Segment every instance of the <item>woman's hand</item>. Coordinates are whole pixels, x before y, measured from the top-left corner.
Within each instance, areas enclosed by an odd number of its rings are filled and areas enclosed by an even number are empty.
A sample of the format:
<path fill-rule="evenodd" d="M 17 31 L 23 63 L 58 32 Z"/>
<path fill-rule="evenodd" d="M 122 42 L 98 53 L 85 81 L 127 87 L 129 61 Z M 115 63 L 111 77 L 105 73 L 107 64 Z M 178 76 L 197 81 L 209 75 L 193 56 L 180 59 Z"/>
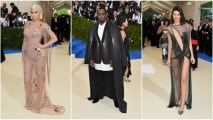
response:
<path fill-rule="evenodd" d="M 170 59 L 168 59 L 167 64 L 167 66 L 171 67 L 169 66 L 171 66 Z"/>
<path fill-rule="evenodd" d="M 191 57 L 191 63 L 194 64 L 195 64 L 195 60 L 194 57 Z"/>
<path fill-rule="evenodd" d="M 44 49 L 46 47 L 40 43 L 37 43 L 36 46 L 37 48 Z"/>

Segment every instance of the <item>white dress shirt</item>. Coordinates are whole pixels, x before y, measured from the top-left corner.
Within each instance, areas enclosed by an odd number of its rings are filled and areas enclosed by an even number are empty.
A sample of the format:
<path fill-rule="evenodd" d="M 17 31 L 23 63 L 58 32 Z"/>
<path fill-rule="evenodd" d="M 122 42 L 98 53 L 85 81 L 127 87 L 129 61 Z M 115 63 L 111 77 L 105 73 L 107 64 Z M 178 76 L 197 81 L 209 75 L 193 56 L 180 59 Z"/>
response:
<path fill-rule="evenodd" d="M 101 63 L 94 63 L 94 66 L 96 70 L 105 71 L 112 71 L 113 69 L 110 64 L 104 64 L 102 60 L 101 59 Z M 99 24 L 98 27 L 98 35 L 100 39 L 101 42 L 102 40 L 103 34 L 106 23 L 106 21 L 103 25 Z"/>

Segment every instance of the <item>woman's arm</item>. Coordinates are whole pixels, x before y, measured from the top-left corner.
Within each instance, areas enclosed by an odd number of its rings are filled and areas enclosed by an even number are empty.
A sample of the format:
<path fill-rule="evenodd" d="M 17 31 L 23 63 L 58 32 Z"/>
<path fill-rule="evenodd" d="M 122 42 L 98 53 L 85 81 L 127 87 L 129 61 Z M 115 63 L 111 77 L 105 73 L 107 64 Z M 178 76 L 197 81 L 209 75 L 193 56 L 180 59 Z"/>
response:
<path fill-rule="evenodd" d="M 43 48 L 41 49 L 49 47 L 51 45 L 57 41 L 58 39 L 52 30 L 51 30 L 49 25 L 45 24 L 45 29 L 44 27 L 45 31 L 46 33 L 47 31 L 47 33 L 50 37 L 50 41 L 46 43 L 43 45 L 39 43 L 40 44 L 37 44 L 38 49 L 39 48 Z"/>
<path fill-rule="evenodd" d="M 191 37 L 191 31 L 189 27 L 190 26 L 187 26 L 187 30 L 189 39 L 189 46 L 191 57 L 191 61 L 193 65 L 195 63 L 194 56 L 192 48 Z"/>
<path fill-rule="evenodd" d="M 44 48 L 48 47 L 57 41 L 58 39 L 52 30 L 51 30 L 49 25 L 45 26 L 46 27 L 46 29 L 45 27 L 46 31 L 50 37 L 50 41 L 44 44 Z"/>
<path fill-rule="evenodd" d="M 122 30 L 120 31 L 123 42 L 126 36 L 126 33 Z"/>
<path fill-rule="evenodd" d="M 170 67 L 170 61 L 171 55 L 172 43 L 171 38 L 169 33 L 167 31 L 168 44 L 168 64 Z"/>
<path fill-rule="evenodd" d="M 160 26 L 157 31 L 158 36 L 161 32 L 162 32 L 163 28 L 164 27 Z"/>

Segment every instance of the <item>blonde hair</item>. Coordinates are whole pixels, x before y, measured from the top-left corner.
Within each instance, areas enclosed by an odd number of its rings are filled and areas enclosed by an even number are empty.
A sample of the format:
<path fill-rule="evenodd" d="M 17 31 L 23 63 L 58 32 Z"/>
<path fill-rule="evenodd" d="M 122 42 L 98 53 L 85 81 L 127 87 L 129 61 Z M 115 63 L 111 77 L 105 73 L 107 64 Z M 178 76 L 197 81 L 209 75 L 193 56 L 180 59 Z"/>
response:
<path fill-rule="evenodd" d="M 44 20 L 43 17 L 43 11 L 41 6 L 37 4 L 33 5 L 30 9 L 30 12 L 36 11 L 40 12 L 41 16 L 40 14 L 40 20 L 44 21 L 42 20 Z"/>

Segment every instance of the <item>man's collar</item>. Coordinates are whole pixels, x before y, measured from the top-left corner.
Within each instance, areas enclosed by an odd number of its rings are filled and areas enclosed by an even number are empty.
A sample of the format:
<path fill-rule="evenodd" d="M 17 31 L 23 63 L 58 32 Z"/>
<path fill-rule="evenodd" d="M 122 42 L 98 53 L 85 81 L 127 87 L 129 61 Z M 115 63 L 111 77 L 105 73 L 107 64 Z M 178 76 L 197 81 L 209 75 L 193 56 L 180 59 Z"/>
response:
<path fill-rule="evenodd" d="M 108 22 L 106 20 L 102 25 L 99 23 L 100 26 L 106 26 L 104 25 Z"/>

